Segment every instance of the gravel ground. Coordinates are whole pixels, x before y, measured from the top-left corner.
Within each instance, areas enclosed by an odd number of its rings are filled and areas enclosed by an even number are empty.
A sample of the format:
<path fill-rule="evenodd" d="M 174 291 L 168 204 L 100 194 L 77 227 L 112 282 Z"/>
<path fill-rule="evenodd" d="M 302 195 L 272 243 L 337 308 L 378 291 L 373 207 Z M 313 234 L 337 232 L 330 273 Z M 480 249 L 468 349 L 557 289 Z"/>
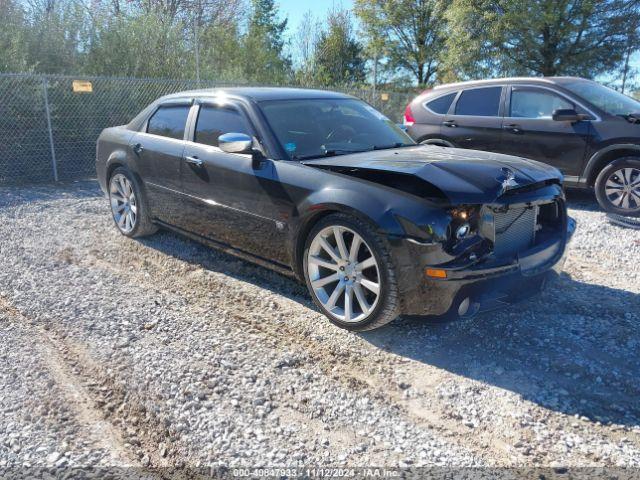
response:
<path fill-rule="evenodd" d="M 588 194 L 571 193 L 571 214 L 579 223 L 562 277 L 535 299 L 498 312 L 448 324 L 401 319 L 380 330 L 355 335 L 332 326 L 313 306 L 304 288 L 292 280 L 166 232 L 138 241 L 122 237 L 113 226 L 107 203 L 93 182 L 81 182 L 60 187 L 0 188 L 0 399 L 0 467 L 47 466 L 67 467 L 126 466 L 143 475 L 165 467 L 179 468 L 261 466 L 365 466 L 554 467 L 557 471 L 586 466 L 640 466 L 640 268 L 640 231 L 609 225 Z"/>

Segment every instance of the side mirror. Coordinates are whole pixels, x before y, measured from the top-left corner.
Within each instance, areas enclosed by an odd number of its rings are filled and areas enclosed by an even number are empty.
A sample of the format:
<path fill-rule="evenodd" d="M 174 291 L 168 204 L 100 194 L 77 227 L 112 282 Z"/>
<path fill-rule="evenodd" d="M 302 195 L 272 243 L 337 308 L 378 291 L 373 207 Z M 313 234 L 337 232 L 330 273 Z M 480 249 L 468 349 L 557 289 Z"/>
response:
<path fill-rule="evenodd" d="M 220 135 L 218 139 L 218 145 L 221 150 L 227 153 L 244 154 L 253 154 L 253 140 L 251 136 L 243 133 L 225 133 L 227 134 Z"/>
<path fill-rule="evenodd" d="M 555 121 L 562 121 L 575 122 L 587 119 L 589 117 L 586 115 L 577 113 L 574 109 L 555 109 L 552 114 L 552 119 Z"/>

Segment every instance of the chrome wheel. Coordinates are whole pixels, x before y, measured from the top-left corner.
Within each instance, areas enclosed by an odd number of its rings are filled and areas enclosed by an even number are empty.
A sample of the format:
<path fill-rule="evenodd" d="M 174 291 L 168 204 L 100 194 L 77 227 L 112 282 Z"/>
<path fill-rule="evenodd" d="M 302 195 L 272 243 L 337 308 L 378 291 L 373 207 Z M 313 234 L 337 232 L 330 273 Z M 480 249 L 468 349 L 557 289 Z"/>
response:
<path fill-rule="evenodd" d="M 313 292 L 326 311 L 337 320 L 349 323 L 360 322 L 369 316 L 375 308 L 381 295 L 381 278 L 378 264 L 371 249 L 360 235 L 347 227 L 335 225 L 327 227 L 320 231 L 312 241 L 307 254 L 307 273 Z"/>
<path fill-rule="evenodd" d="M 125 175 L 118 173 L 111 178 L 109 191 L 110 195 L 110 200 L 113 217 L 119 229 L 126 234 L 130 233 L 135 228 L 137 217 L 137 202 L 132 183 Z"/>
<path fill-rule="evenodd" d="M 640 170 L 632 167 L 624 167 L 612 173 L 607 180 L 604 187 L 605 193 L 608 200 L 611 204 L 618 208 L 633 210 L 640 207 Z"/>

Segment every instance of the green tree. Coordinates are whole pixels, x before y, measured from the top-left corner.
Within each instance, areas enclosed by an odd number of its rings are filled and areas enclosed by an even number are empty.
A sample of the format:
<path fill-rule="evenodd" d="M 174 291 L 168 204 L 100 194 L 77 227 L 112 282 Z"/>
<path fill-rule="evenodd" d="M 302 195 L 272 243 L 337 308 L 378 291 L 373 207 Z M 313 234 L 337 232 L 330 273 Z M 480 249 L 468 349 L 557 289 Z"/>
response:
<path fill-rule="evenodd" d="M 123 14 L 112 19 L 94 33 L 94 39 L 87 56 L 86 71 L 91 74 L 142 77 L 157 77 L 168 78 L 193 77 L 193 68 L 188 68 L 187 63 L 192 57 L 184 41 L 182 24 L 157 13 L 139 14 Z"/>
<path fill-rule="evenodd" d="M 444 14 L 447 3 L 441 0 L 355 0 L 354 10 L 360 21 L 367 37 L 377 44 L 368 49 L 379 49 L 381 44 L 386 46 L 387 65 L 395 71 L 408 72 L 420 86 L 431 83 L 436 79 L 440 55 L 444 47 L 446 23 Z"/>
<path fill-rule="evenodd" d="M 70 73 L 79 72 L 82 68 L 82 53 L 88 29 L 86 9 L 84 5 L 78 0 L 59 1 L 53 0 L 35 0 L 30 2 L 27 14 L 28 21 L 23 32 L 24 43 L 22 48 L 26 50 L 28 64 L 35 71 L 45 73 Z"/>
<path fill-rule="evenodd" d="M 447 79 L 458 78 L 471 78 L 489 75 L 521 74 L 526 75 L 576 75 L 590 78 L 616 68 L 621 62 L 627 46 L 628 31 L 638 25 L 639 5 L 638 0 L 454 0 L 447 13 L 450 27 L 446 51 Z"/>
<path fill-rule="evenodd" d="M 266 83 L 282 83 L 289 77 L 291 66 L 291 59 L 284 53 L 285 41 L 284 35 L 287 25 L 287 19 L 280 20 L 277 6 L 273 0 L 252 0 L 252 8 L 247 31 L 242 39 L 242 46 L 244 58 L 242 64 L 245 79 L 253 82 Z"/>
<path fill-rule="evenodd" d="M 27 60 L 24 49 L 25 15 L 21 5 L 12 0 L 0 0 L 0 16 L 3 20 L 3 27 L 0 31 L 0 72 L 21 72 L 27 70 Z"/>
<path fill-rule="evenodd" d="M 315 48 L 315 64 L 317 80 L 324 85 L 342 85 L 363 83 L 365 79 L 365 62 L 362 55 L 363 48 L 359 42 L 355 39 L 351 17 L 348 11 L 342 10 L 330 12 L 327 19 L 328 27 L 326 31 L 321 32 Z"/>

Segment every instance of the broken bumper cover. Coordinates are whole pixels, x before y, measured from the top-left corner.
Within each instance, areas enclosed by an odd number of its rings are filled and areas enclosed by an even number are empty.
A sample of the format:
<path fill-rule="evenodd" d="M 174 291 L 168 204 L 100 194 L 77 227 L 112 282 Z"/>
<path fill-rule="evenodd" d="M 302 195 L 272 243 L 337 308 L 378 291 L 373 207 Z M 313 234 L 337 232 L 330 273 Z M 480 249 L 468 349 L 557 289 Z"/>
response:
<path fill-rule="evenodd" d="M 474 312 L 488 311 L 524 300 L 537 294 L 543 289 L 547 281 L 557 276 L 562 270 L 566 257 L 566 247 L 575 232 L 576 224 L 575 220 L 567 218 L 566 235 L 555 241 L 538 245 L 508 264 L 495 265 L 479 264 L 467 267 L 445 269 L 448 277 L 440 279 L 428 278 L 424 275 L 424 269 L 428 266 L 423 266 L 407 275 L 402 275 L 400 283 L 404 315 L 443 315 L 454 309 L 458 311 L 458 306 L 467 299 Z M 417 275 L 421 276 L 418 284 L 408 285 L 407 279 Z"/>

